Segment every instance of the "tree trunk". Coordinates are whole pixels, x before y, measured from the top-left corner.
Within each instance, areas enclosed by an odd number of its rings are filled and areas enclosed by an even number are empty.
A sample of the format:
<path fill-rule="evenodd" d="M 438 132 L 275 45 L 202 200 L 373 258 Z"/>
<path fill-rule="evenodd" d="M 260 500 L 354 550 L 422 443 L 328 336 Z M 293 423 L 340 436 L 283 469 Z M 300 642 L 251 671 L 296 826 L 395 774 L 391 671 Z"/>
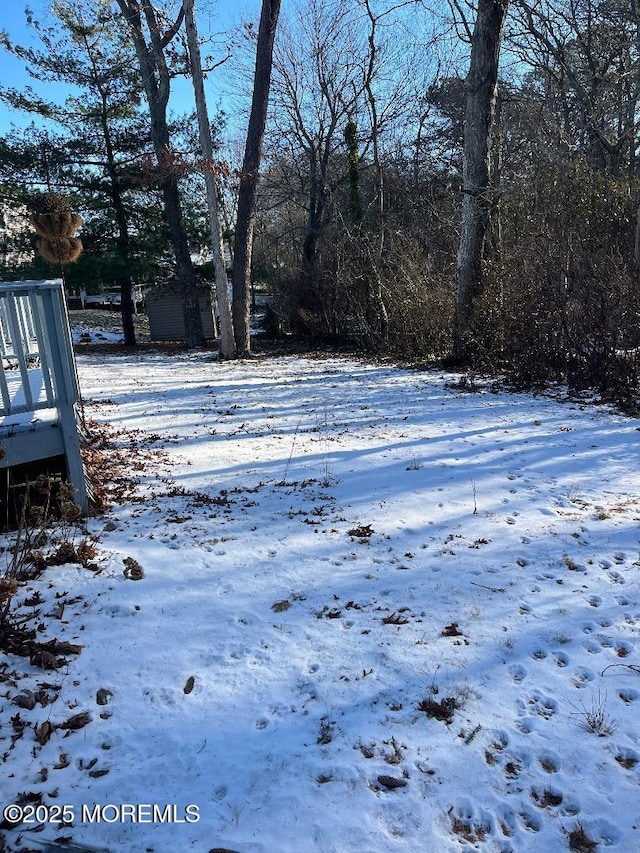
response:
<path fill-rule="evenodd" d="M 388 314 L 384 301 L 382 285 L 382 263 L 385 250 L 386 230 L 385 187 L 383 166 L 380 155 L 379 142 L 380 127 L 377 104 L 373 86 L 373 82 L 377 58 L 376 32 L 378 19 L 373 13 L 369 0 L 365 0 L 365 6 L 370 24 L 368 39 L 369 50 L 368 65 L 364 86 L 370 114 L 373 161 L 377 182 L 378 228 L 376 252 L 371 258 L 371 273 L 369 279 L 368 298 L 376 319 L 376 328 L 372 330 L 374 339 L 378 347 L 386 348 L 388 344 Z"/>
<path fill-rule="evenodd" d="M 97 87 L 100 97 L 100 123 L 104 139 L 107 162 L 107 171 L 109 178 L 109 194 L 112 201 L 118 233 L 116 242 L 118 258 L 118 270 L 116 282 L 120 289 L 120 304 L 125 347 L 137 347 L 133 317 L 134 307 L 132 296 L 132 281 L 128 271 L 130 260 L 130 245 L 129 222 L 123 197 L 123 190 L 117 165 L 109 118 L 108 95 L 96 70 Z M 91 56 L 91 46 L 86 34 L 82 34 L 87 54 Z"/>
<path fill-rule="evenodd" d="M 150 112 L 152 140 L 159 168 L 166 218 L 175 259 L 175 280 L 182 297 L 186 347 L 191 348 L 206 345 L 200 313 L 195 274 L 191 258 L 188 237 L 184 226 L 177 174 L 173 167 L 173 158 L 167 121 L 167 109 L 170 87 L 170 77 L 164 50 L 179 30 L 184 14 L 182 7 L 176 20 L 164 33 L 151 0 L 116 0 L 130 30 L 134 44 Z M 149 33 L 148 46 L 142 22 L 143 13 Z"/>
<path fill-rule="evenodd" d="M 223 239 L 218 206 L 217 184 L 215 175 L 210 125 L 206 103 L 197 31 L 193 8 L 195 0 L 184 0 L 183 3 L 193 86 L 198 120 L 200 145 L 205 163 L 204 171 L 215 276 L 216 291 L 220 323 L 219 356 L 224 359 L 235 358 L 236 352 L 233 324 L 224 256 Z"/>
<path fill-rule="evenodd" d="M 463 161 L 463 193 L 461 234 L 457 262 L 457 289 L 453 352 L 454 360 L 467 362 L 471 354 L 471 315 L 475 301 L 482 292 L 482 264 L 483 248 L 491 214 L 490 180 L 491 143 L 497 94 L 498 66 L 503 27 L 508 7 L 508 0 L 479 0 L 476 22 L 473 32 L 469 72 L 465 82 L 466 96 Z"/>
<path fill-rule="evenodd" d="M 274 42 L 281 0 L 263 0 L 257 43 L 253 95 L 239 190 L 235 238 L 233 277 L 233 322 L 237 351 L 242 354 L 250 351 L 250 286 L 256 192 L 268 106 Z"/>

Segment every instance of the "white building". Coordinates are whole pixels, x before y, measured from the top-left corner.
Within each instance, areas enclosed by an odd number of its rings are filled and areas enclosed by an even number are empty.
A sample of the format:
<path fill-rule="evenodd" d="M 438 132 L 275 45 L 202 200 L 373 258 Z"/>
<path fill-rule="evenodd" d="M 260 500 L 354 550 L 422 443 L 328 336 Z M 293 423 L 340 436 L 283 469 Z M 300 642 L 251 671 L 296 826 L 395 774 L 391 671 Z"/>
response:
<path fill-rule="evenodd" d="M 29 216 L 26 208 L 22 206 L 13 207 L 5 202 L 0 202 L 0 263 L 5 266 L 12 266 L 32 260 L 34 254 L 32 248 L 24 249 L 21 244 L 23 236 L 29 232 Z"/>

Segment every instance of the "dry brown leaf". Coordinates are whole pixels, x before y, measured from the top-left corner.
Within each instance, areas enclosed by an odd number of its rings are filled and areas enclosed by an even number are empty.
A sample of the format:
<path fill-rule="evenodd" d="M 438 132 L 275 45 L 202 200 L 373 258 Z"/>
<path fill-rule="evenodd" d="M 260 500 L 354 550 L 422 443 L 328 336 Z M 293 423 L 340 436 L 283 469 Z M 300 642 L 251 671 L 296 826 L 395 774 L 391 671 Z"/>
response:
<path fill-rule="evenodd" d="M 45 745 L 49 740 L 52 734 L 55 730 L 55 726 L 47 720 L 39 725 L 35 724 L 34 728 L 36 740 L 38 741 L 40 745 Z"/>
<path fill-rule="evenodd" d="M 62 729 L 66 729 L 70 731 L 74 731 L 84 727 L 91 721 L 91 717 L 89 711 L 85 711 L 74 715 L 65 721 L 64 723 L 58 724 L 58 728 Z"/>

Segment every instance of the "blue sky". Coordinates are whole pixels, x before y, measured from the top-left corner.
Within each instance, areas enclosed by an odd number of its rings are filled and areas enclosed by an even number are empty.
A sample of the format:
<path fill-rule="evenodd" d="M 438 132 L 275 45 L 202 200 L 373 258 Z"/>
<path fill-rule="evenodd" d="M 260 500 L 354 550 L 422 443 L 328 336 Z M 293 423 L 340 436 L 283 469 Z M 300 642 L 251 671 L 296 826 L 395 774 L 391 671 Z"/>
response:
<path fill-rule="evenodd" d="M 196 9 L 204 10 L 198 13 L 199 34 L 204 35 L 208 32 L 221 32 L 236 25 L 243 19 L 258 19 L 261 4 L 259 0 L 196 0 Z M 46 21 L 49 15 L 50 0 L 31 0 L 28 4 L 23 0 L 5 0 L 0 18 L 0 29 L 7 32 L 12 43 L 27 46 L 40 44 L 37 39 L 33 42 L 31 30 L 26 23 L 25 6 L 29 6 L 38 20 Z M 30 84 L 45 98 L 63 101 L 68 92 L 63 85 L 52 83 L 46 85 L 29 77 L 25 69 L 25 64 L 0 48 L 0 79 L 4 84 L 18 88 Z M 0 103 L 0 136 L 9 132 L 12 124 L 22 126 L 29 123 L 32 117 L 17 112 Z M 217 88 L 216 75 L 212 74 L 207 84 L 211 110 L 223 95 Z"/>

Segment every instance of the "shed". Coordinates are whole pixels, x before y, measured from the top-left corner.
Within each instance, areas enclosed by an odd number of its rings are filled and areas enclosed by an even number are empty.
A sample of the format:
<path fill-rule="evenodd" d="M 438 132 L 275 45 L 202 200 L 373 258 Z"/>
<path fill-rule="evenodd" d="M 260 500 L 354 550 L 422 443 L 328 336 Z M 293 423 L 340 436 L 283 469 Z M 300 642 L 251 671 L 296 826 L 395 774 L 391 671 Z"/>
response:
<path fill-rule="evenodd" d="M 185 331 L 182 299 L 179 292 L 170 288 L 148 290 L 146 297 L 146 307 L 149 323 L 151 340 L 158 341 L 185 341 Z M 216 338 L 212 292 L 210 288 L 199 297 L 200 311 L 204 334 L 208 341 Z"/>
<path fill-rule="evenodd" d="M 0 283 L 0 470 L 6 470 L 8 487 L 12 471 L 32 463 L 63 458 L 66 476 L 75 488 L 75 502 L 85 513 L 87 509 L 87 493 L 84 468 L 80 452 L 79 415 L 80 392 L 63 288 L 61 280 Z"/>

